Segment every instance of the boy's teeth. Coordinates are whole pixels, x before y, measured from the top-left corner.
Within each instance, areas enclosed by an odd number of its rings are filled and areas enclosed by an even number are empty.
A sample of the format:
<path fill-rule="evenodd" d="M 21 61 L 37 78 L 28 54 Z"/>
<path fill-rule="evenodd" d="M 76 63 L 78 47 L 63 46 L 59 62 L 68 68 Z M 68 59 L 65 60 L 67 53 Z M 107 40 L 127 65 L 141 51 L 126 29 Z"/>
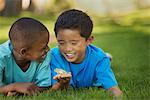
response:
<path fill-rule="evenodd" d="M 65 54 L 70 55 L 75 54 L 75 52 L 74 52 L 69 52 Z"/>
<path fill-rule="evenodd" d="M 66 56 L 70 58 L 71 56 L 71 58 L 74 57 L 74 54 L 66 54 Z"/>
<path fill-rule="evenodd" d="M 72 56 L 74 54 L 67 54 L 67 56 Z"/>

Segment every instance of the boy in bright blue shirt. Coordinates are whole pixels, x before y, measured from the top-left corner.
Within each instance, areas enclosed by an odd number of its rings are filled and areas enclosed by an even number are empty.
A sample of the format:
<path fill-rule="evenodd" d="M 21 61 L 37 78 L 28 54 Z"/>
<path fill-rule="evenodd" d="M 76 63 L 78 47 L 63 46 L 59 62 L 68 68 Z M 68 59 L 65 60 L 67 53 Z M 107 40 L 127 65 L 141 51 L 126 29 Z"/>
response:
<path fill-rule="evenodd" d="M 25 18 L 21 18 L 14 22 L 10 29 L 9 34 L 9 36 L 10 40 L 0 45 L 0 93 L 3 93 L 7 95 L 13 95 L 17 93 L 25 94 L 30 95 L 34 94 L 40 91 L 42 91 L 51 86 L 51 78 L 49 65 L 50 61 L 50 54 L 48 45 L 49 39 L 49 33 L 47 29 L 43 24 L 36 20 L 32 18 L 28 18 L 24 17 Z"/>
<path fill-rule="evenodd" d="M 122 94 L 122 92 L 119 88 L 113 72 L 111 68 L 110 59 L 101 49 L 91 44 L 93 40 L 93 36 L 91 36 L 93 25 L 92 21 L 89 16 L 85 13 L 79 10 L 72 9 L 64 12 L 59 16 L 55 24 L 55 28 L 54 29 L 55 33 L 58 43 L 58 47 L 52 49 L 51 51 L 52 55 L 52 59 L 50 64 L 52 73 L 52 77 L 54 77 L 54 79 L 52 79 L 52 88 L 56 90 L 61 88 L 68 87 L 68 85 L 78 88 L 81 87 L 92 87 L 94 86 L 103 88 L 111 91 L 117 96 Z M 57 74 L 55 71 L 56 68 L 66 70 L 64 71 L 71 72 L 72 76 L 72 79 L 70 76 L 66 76 L 66 78 L 62 77 L 62 76 Z"/>

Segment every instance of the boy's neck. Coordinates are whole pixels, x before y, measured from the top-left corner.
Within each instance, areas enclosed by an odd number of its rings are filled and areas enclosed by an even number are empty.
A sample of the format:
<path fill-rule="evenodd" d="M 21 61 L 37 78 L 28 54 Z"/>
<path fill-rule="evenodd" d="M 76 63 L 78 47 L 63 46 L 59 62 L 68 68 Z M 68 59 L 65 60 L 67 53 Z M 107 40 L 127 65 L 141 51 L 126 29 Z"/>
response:
<path fill-rule="evenodd" d="M 26 72 L 28 69 L 30 65 L 30 61 L 24 62 L 26 61 L 19 60 L 21 61 L 16 60 L 17 65 L 18 65 L 23 72 Z"/>
<path fill-rule="evenodd" d="M 28 69 L 30 65 L 30 61 L 28 60 L 23 59 L 20 55 L 14 52 L 13 51 L 13 55 L 17 65 L 18 65 L 23 72 L 27 71 L 27 69 Z"/>

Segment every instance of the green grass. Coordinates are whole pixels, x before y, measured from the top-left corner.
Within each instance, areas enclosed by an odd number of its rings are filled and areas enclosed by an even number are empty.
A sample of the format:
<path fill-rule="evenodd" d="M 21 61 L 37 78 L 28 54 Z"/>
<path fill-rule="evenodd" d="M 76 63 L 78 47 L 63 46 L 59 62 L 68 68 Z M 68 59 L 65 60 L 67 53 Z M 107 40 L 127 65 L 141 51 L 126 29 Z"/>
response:
<path fill-rule="evenodd" d="M 96 40 L 95 38 L 94 44 L 95 44 L 100 47 L 101 47 L 106 51 L 112 54 L 113 55 L 112 68 L 114 71 L 118 81 L 119 85 L 126 95 L 127 97 L 132 98 L 150 98 L 150 91 L 149 93 L 150 85 L 150 78 L 149 80 L 150 72 L 150 68 L 149 70 L 150 64 L 148 60 L 149 60 L 150 46 L 149 42 L 150 36 L 150 34 L 146 33 L 145 32 L 145 28 L 143 28 L 143 32 L 142 33 L 142 29 L 137 31 L 133 28 L 128 28 L 126 27 L 120 31 L 116 29 L 116 33 L 115 31 L 101 34 L 95 34 Z M 147 30 L 149 26 L 147 26 Z"/>
<path fill-rule="evenodd" d="M 98 99 L 97 100 L 101 99 L 104 100 L 102 99 L 107 100 L 105 99 L 110 100 L 111 100 L 116 97 L 112 97 L 112 94 L 103 90 L 99 90 L 96 88 L 83 89 L 79 89 L 75 90 L 71 88 L 72 89 L 70 89 L 67 91 L 60 91 L 50 92 L 50 91 L 46 93 L 42 93 L 37 96 L 38 95 L 31 96 L 27 96 L 11 97 L 2 96 L 0 97 L 4 100 L 6 99 L 7 100 L 14 100 L 18 99 L 25 100 L 48 100 L 46 99 L 55 100 L 84 100 L 82 99 L 89 100 L 94 100 Z M 125 97 L 119 97 L 122 98 L 127 98 Z"/>
<path fill-rule="evenodd" d="M 125 27 L 112 24 L 107 25 L 109 24 L 99 25 L 98 24 L 94 27 L 93 34 L 95 38 L 93 42 L 96 46 L 100 47 L 105 51 L 111 53 L 113 57 L 112 64 L 112 68 L 116 76 L 119 86 L 124 93 L 123 99 L 126 100 L 134 100 L 139 99 L 137 100 L 146 99 L 146 100 L 150 99 L 150 91 L 149 93 L 150 87 L 150 60 L 149 62 L 150 56 L 150 26 L 149 24 L 143 25 L 138 24 L 131 26 L 125 26 Z M 5 97 L 1 95 L 0 94 L 0 99 L 9 100 L 13 100 L 17 99 L 26 100 L 26 99 L 31 100 L 37 100 L 35 99 L 44 100 L 50 99 L 53 100 L 84 100 L 82 99 L 89 100 L 98 99 L 102 100 L 107 98 L 108 100 L 112 100 L 113 98 L 110 93 L 103 90 L 99 90 L 96 88 L 91 88 L 87 89 L 78 89 L 76 90 L 70 89 L 66 92 L 67 91 L 61 91 L 53 92 L 49 91 L 48 93 L 42 93 L 37 96 L 35 95 L 30 97 L 26 96 L 14 97 Z M 0 20 L 4 21 L 0 21 L 0 43 L 2 43 L 8 39 L 7 34 L 8 28 L 10 27 L 10 23 L 12 23 L 12 21 L 16 19 L 16 17 L 12 18 L 4 18 L 0 17 Z M 54 20 L 50 21 L 50 18 L 46 17 L 42 17 L 42 18 L 35 16 L 34 17 L 40 20 L 49 28 L 51 27 L 50 31 L 53 35 L 53 26 Z M 51 47 L 55 46 L 56 44 L 54 41 L 52 44 L 51 42 Z"/>

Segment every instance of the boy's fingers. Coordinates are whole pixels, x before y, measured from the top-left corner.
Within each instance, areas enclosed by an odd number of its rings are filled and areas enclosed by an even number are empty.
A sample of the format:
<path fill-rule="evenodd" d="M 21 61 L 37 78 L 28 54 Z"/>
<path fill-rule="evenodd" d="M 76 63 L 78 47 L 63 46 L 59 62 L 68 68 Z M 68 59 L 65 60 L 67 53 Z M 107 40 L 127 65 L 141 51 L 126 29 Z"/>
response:
<path fill-rule="evenodd" d="M 37 91 L 33 89 L 29 89 L 27 92 L 27 95 L 31 96 L 32 95 L 36 93 L 37 93 Z"/>
<path fill-rule="evenodd" d="M 66 74 L 62 75 L 64 74 L 58 74 L 52 78 L 59 82 L 64 83 L 68 82 L 71 78 L 72 77 L 70 73 Z"/>
<path fill-rule="evenodd" d="M 57 75 L 52 78 L 56 80 L 57 80 L 61 78 L 61 77 L 58 73 Z"/>
<path fill-rule="evenodd" d="M 18 93 L 14 91 L 15 92 L 9 92 L 8 91 L 7 96 L 14 96 Z"/>
<path fill-rule="evenodd" d="M 66 80 L 67 80 L 67 81 L 71 79 L 70 77 L 64 77 L 61 79 Z"/>
<path fill-rule="evenodd" d="M 58 82 L 60 82 L 61 78 L 60 79 L 60 75 L 57 75 L 52 78 Z"/>

